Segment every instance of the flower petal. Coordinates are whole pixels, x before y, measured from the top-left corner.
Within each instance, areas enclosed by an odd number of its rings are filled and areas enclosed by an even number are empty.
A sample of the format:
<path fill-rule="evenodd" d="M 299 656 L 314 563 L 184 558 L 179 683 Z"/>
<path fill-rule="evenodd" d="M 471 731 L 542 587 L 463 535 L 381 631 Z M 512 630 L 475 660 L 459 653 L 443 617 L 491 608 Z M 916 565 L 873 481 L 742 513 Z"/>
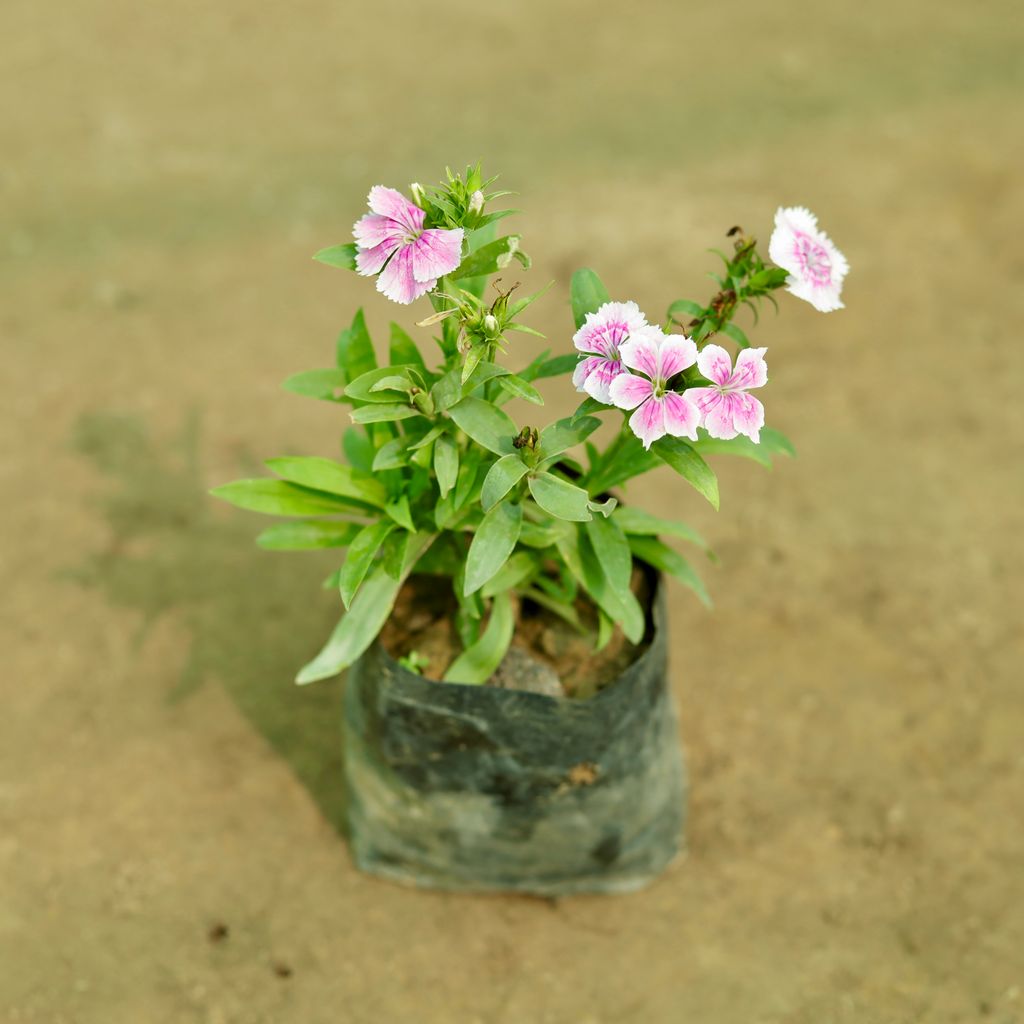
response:
<path fill-rule="evenodd" d="M 697 428 L 700 424 L 702 416 L 697 406 L 686 396 L 671 391 L 665 393 L 663 398 L 665 430 L 669 434 L 676 437 L 686 436 L 695 441 L 697 440 Z"/>
<path fill-rule="evenodd" d="M 726 386 L 732 374 L 732 363 L 728 352 L 719 345 L 709 344 L 698 354 L 697 365 L 701 374 L 708 379 L 721 386 Z"/>
<path fill-rule="evenodd" d="M 699 387 L 687 389 L 684 393 L 686 398 L 694 404 L 702 417 L 717 406 L 722 396 L 722 392 L 717 388 Z"/>
<path fill-rule="evenodd" d="M 434 287 L 437 281 L 417 282 L 413 274 L 411 245 L 401 246 L 385 267 L 377 279 L 377 290 L 397 303 L 408 304 Z"/>
<path fill-rule="evenodd" d="M 735 363 L 735 367 L 727 385 L 730 390 L 742 390 L 761 387 L 767 383 L 768 376 L 766 363 L 764 357 L 767 348 L 747 348 L 739 352 Z"/>
<path fill-rule="evenodd" d="M 659 376 L 659 349 L 665 337 L 659 327 L 647 325 L 629 335 L 629 340 L 621 347 L 621 357 L 626 366 L 644 373 L 653 380 Z"/>
<path fill-rule="evenodd" d="M 620 408 L 627 409 L 634 408 L 653 395 L 653 384 L 646 378 L 623 372 L 612 381 L 609 390 L 610 402 Z"/>
<path fill-rule="evenodd" d="M 410 201 L 398 191 L 387 187 L 378 185 L 371 188 L 368 197 L 368 204 L 371 211 L 397 222 L 409 233 L 418 233 L 422 228 L 425 216 L 425 212 Z"/>
<path fill-rule="evenodd" d="M 736 436 L 738 432 L 734 426 L 730 404 L 730 400 L 738 395 L 731 395 L 709 389 L 692 389 L 691 394 L 699 390 L 713 392 L 714 398 L 706 398 L 702 397 L 698 399 L 698 406 L 704 414 L 703 425 L 709 435 L 714 438 L 730 439 Z"/>
<path fill-rule="evenodd" d="M 619 360 L 611 360 L 595 355 L 584 360 L 578 365 L 574 374 L 574 384 L 578 382 L 577 387 L 604 404 L 611 404 L 609 388 L 615 380 L 627 374 Z"/>
<path fill-rule="evenodd" d="M 669 335 L 664 338 L 659 351 L 660 359 L 660 378 L 666 380 L 685 369 L 693 365 L 697 360 L 698 353 L 695 342 L 691 339 L 680 335 Z"/>
<path fill-rule="evenodd" d="M 759 443 L 759 433 L 764 424 L 764 409 L 762 403 L 756 398 L 745 392 L 737 392 L 726 396 L 729 403 L 729 408 L 732 419 L 733 426 L 737 433 L 745 434 L 755 443 Z"/>
<path fill-rule="evenodd" d="M 645 449 L 649 449 L 652 443 L 666 434 L 664 408 L 662 402 L 652 396 L 639 407 L 630 418 L 628 422 L 635 435 L 641 440 Z"/>
<path fill-rule="evenodd" d="M 461 262 L 461 249 L 464 233 L 462 228 L 456 229 L 427 229 L 412 244 L 412 263 L 415 279 L 420 282 L 438 278 L 455 270 Z"/>
<path fill-rule="evenodd" d="M 360 250 L 356 256 L 356 268 L 358 273 L 364 276 L 371 276 L 379 272 L 392 254 L 398 247 L 397 242 L 386 241 L 372 248 Z"/>
<path fill-rule="evenodd" d="M 630 301 L 625 303 L 611 302 L 603 304 L 597 311 L 587 314 L 583 325 L 578 329 L 573 338 L 574 345 L 578 350 L 608 356 L 617 356 L 619 348 L 629 337 L 631 333 L 638 330 L 646 325 L 646 319 L 635 302 Z"/>
<path fill-rule="evenodd" d="M 359 247 L 368 249 L 389 241 L 394 243 L 393 247 L 397 246 L 403 236 L 404 232 L 403 226 L 391 219 L 377 214 L 366 214 L 353 225 L 353 234 Z"/>

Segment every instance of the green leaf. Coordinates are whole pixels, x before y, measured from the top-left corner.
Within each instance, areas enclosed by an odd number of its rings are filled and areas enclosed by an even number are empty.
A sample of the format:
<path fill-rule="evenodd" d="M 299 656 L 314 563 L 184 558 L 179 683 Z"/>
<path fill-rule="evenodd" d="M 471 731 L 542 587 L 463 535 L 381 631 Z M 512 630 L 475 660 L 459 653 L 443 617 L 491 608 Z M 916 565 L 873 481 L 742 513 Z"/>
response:
<path fill-rule="evenodd" d="M 632 556 L 626 536 L 616 521 L 612 518 L 598 517 L 586 522 L 584 528 L 604 574 L 612 588 L 622 591 L 629 590 L 632 571 Z"/>
<path fill-rule="evenodd" d="M 786 454 L 791 457 L 796 457 L 796 451 L 791 441 L 781 432 L 773 428 L 763 427 L 760 433 L 760 443 L 774 453 Z"/>
<path fill-rule="evenodd" d="M 514 553 L 504 564 L 501 568 L 480 590 L 481 597 L 488 598 L 498 593 L 518 587 L 538 570 L 539 566 L 536 556 L 532 555 L 528 552 L 520 550 Z"/>
<path fill-rule="evenodd" d="M 437 439 L 441 434 L 445 432 L 446 425 L 443 423 L 436 425 L 420 438 L 409 445 L 410 450 L 418 450 L 427 446 Z"/>
<path fill-rule="evenodd" d="M 506 496 L 511 489 L 530 469 L 523 461 L 517 451 L 499 459 L 490 468 L 483 482 L 481 493 L 481 503 L 485 512 L 489 510 Z"/>
<path fill-rule="evenodd" d="M 350 543 L 346 560 L 340 572 L 339 586 L 342 599 L 346 608 L 351 608 L 353 600 L 383 542 L 396 527 L 394 522 L 382 521 L 365 526 Z"/>
<path fill-rule="evenodd" d="M 352 270 L 356 270 L 356 258 L 358 250 L 355 243 L 346 243 L 324 248 L 314 254 L 313 259 L 329 266 Z"/>
<path fill-rule="evenodd" d="M 392 422 L 423 415 L 418 409 L 411 405 L 398 403 L 388 403 L 386 404 L 369 404 L 356 409 L 350 414 L 353 422 L 360 423 Z"/>
<path fill-rule="evenodd" d="M 725 454 L 748 458 L 767 468 L 771 468 L 772 462 L 770 452 L 767 447 L 755 443 L 744 435 L 739 435 L 735 438 L 725 439 L 702 436 L 693 446 L 701 455 L 718 454 Z"/>
<path fill-rule="evenodd" d="M 351 381 L 376 367 L 376 358 L 366 325 L 363 311 L 360 309 L 354 318 L 351 326 L 340 334 L 337 343 L 337 364 L 346 371 L 347 379 Z"/>
<path fill-rule="evenodd" d="M 574 445 L 582 442 L 602 424 L 596 417 L 588 416 L 576 417 L 566 417 L 543 429 L 539 436 L 539 450 L 542 458 L 547 459 L 560 454 Z"/>
<path fill-rule="evenodd" d="M 472 372 L 471 377 L 463 386 L 462 369 L 457 367 L 443 375 L 432 387 L 431 394 L 437 411 L 444 411 L 459 402 L 464 394 L 469 395 L 488 380 L 508 374 L 508 370 L 488 361 L 479 360 Z"/>
<path fill-rule="evenodd" d="M 344 432 L 342 440 L 342 449 L 348 461 L 354 468 L 367 473 L 371 472 L 376 450 L 373 444 L 364 431 L 355 426 L 349 426 Z"/>
<path fill-rule="evenodd" d="M 684 478 L 718 510 L 719 504 L 719 495 L 717 479 L 714 473 L 693 446 L 680 438 L 666 436 L 653 443 L 650 450 Z"/>
<path fill-rule="evenodd" d="M 751 290 L 767 290 L 784 286 L 790 274 L 784 269 L 772 267 L 763 270 L 751 276 L 748 283 Z"/>
<path fill-rule="evenodd" d="M 584 522 L 592 519 L 589 496 L 586 491 L 548 473 L 542 473 L 529 478 L 528 485 L 534 500 L 545 511 L 559 519 L 567 521 Z"/>
<path fill-rule="evenodd" d="M 634 536 L 629 538 L 629 545 L 636 557 L 658 569 L 673 576 L 696 593 L 699 599 L 710 609 L 712 603 L 709 595 L 702 581 L 685 559 L 675 551 L 653 537 L 642 537 Z"/>
<path fill-rule="evenodd" d="M 346 378 L 344 370 L 337 368 L 329 368 L 301 372 L 288 377 L 281 386 L 286 390 L 299 395 L 334 402 L 342 402 Z"/>
<path fill-rule="evenodd" d="M 466 563 L 464 594 L 469 595 L 479 589 L 498 572 L 511 555 L 520 534 L 523 515 L 522 504 L 504 501 L 492 508 L 484 517 L 475 533 L 468 552 Z"/>
<path fill-rule="evenodd" d="M 575 426 L 578 421 L 595 413 L 612 411 L 614 407 L 607 405 L 592 397 L 588 397 L 582 401 L 573 414 L 569 419 L 570 425 Z"/>
<path fill-rule="evenodd" d="M 617 508 L 613 518 L 627 535 L 655 535 L 662 534 L 676 536 L 695 544 L 706 551 L 710 550 L 708 544 L 696 530 L 684 523 L 660 518 L 631 506 Z"/>
<path fill-rule="evenodd" d="M 412 338 L 396 323 L 390 323 L 389 362 L 394 365 L 412 365 L 424 370 L 426 369 L 423 357 Z"/>
<path fill-rule="evenodd" d="M 682 299 L 674 301 L 668 308 L 667 317 L 671 320 L 681 313 L 697 318 L 702 317 L 705 313 L 705 308 L 698 303 L 687 299 Z"/>
<path fill-rule="evenodd" d="M 608 293 L 597 274 L 589 268 L 583 268 L 576 271 L 573 275 L 570 289 L 572 309 L 575 325 L 578 328 L 582 326 L 588 313 L 593 313 L 602 305 L 609 301 Z"/>
<path fill-rule="evenodd" d="M 275 479 L 246 479 L 232 482 L 212 489 L 210 493 L 240 508 L 272 515 L 295 516 L 334 515 L 351 510 L 345 503 L 327 494 Z"/>
<path fill-rule="evenodd" d="M 721 332 L 731 338 L 742 348 L 746 348 L 750 347 L 750 342 L 746 334 L 734 323 L 727 323 L 721 328 Z"/>
<path fill-rule="evenodd" d="M 324 647 L 316 657 L 299 672 L 295 682 L 305 684 L 331 677 L 348 667 L 373 643 L 390 614 L 402 583 L 421 556 L 435 539 L 435 534 L 416 534 L 409 542 L 399 579 L 391 578 L 380 565 L 369 574 L 353 601 L 352 607 L 338 624 Z"/>
<path fill-rule="evenodd" d="M 273 472 L 290 482 L 382 508 L 386 498 L 386 490 L 380 482 L 343 464 L 327 458 L 295 456 L 272 458 L 265 463 Z"/>
<path fill-rule="evenodd" d="M 552 524 L 543 526 L 524 520 L 522 531 L 520 537 L 520 543 L 538 550 L 542 550 L 555 544 L 566 528 L 560 521 Z"/>
<path fill-rule="evenodd" d="M 441 436 L 436 439 L 434 447 L 434 469 L 442 499 L 454 487 L 458 476 L 459 460 L 459 451 L 457 446 L 449 436 Z"/>
<path fill-rule="evenodd" d="M 454 280 L 492 274 L 508 266 L 518 251 L 521 235 L 508 235 L 484 245 L 466 257 L 455 271 L 447 276 Z"/>
<path fill-rule="evenodd" d="M 309 520 L 275 524 L 262 532 L 256 539 L 257 545 L 268 550 L 309 550 L 340 547 L 346 547 L 359 532 L 363 524 L 347 521 Z"/>
<path fill-rule="evenodd" d="M 476 442 L 488 450 L 500 455 L 510 454 L 514 451 L 513 440 L 518 433 L 513 422 L 506 413 L 487 402 L 473 397 L 465 397 L 448 410 L 452 418 L 461 429 Z"/>
<path fill-rule="evenodd" d="M 661 465 L 662 461 L 654 452 L 645 450 L 637 437 L 631 433 L 627 435 L 622 435 L 604 455 L 600 461 L 597 471 L 592 473 L 588 482 L 588 489 L 597 494 L 604 493 L 612 488 Z"/>
<path fill-rule="evenodd" d="M 512 396 L 522 398 L 537 405 L 544 405 L 543 396 L 529 383 L 516 375 L 508 375 L 498 378 L 499 386 Z"/>
<path fill-rule="evenodd" d="M 359 401 L 383 403 L 397 401 L 400 395 L 407 391 L 413 384 L 406 372 L 407 366 L 389 366 L 370 370 L 348 383 L 345 389 L 345 397 Z"/>
<path fill-rule="evenodd" d="M 578 528 L 561 536 L 557 543 L 558 549 L 570 571 L 600 608 L 622 627 L 624 633 L 631 642 L 638 643 L 642 640 L 646 627 L 645 617 L 639 604 L 629 587 L 623 590 L 613 587 L 605 573 L 584 528 Z"/>
<path fill-rule="evenodd" d="M 444 682 L 468 684 L 483 684 L 494 674 L 508 650 L 514 631 L 514 614 L 510 594 L 506 591 L 495 596 L 492 602 L 491 613 L 487 626 L 478 641 L 464 651 L 449 667 L 444 677 Z"/>
<path fill-rule="evenodd" d="M 397 523 L 410 531 L 414 531 L 415 527 L 411 515 L 408 496 L 404 493 L 397 499 L 388 503 L 385 507 L 385 513 Z"/>
<path fill-rule="evenodd" d="M 408 464 L 408 458 L 407 439 L 403 437 L 390 440 L 377 450 L 372 463 L 372 472 L 381 472 L 386 470 L 400 468 Z"/>

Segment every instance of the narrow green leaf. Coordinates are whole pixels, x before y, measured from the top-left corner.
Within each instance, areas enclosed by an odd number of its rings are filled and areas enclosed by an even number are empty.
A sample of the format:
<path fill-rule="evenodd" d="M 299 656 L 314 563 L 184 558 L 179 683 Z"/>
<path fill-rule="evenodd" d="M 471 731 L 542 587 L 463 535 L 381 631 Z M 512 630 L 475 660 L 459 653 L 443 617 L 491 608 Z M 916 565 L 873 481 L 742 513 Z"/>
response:
<path fill-rule="evenodd" d="M 396 523 L 386 520 L 365 526 L 350 543 L 346 560 L 340 572 L 339 587 L 342 599 L 346 608 L 351 608 L 353 600 L 369 570 L 377 553 L 384 541 L 392 531 L 396 529 Z"/>
<path fill-rule="evenodd" d="M 376 450 L 372 442 L 364 431 L 353 425 L 348 427 L 344 432 L 342 440 L 342 449 L 346 458 L 353 468 L 367 473 L 371 472 Z"/>
<path fill-rule="evenodd" d="M 449 667 L 444 677 L 444 682 L 468 684 L 483 684 L 494 674 L 508 650 L 514 631 L 514 613 L 510 595 L 507 591 L 494 596 L 490 617 L 486 628 L 478 641 L 463 652 Z"/>
<path fill-rule="evenodd" d="M 514 553 L 499 570 L 480 590 L 481 597 L 488 598 L 502 591 L 510 590 L 519 587 L 528 579 L 538 571 L 540 567 L 536 557 L 529 552 L 520 550 Z"/>
<path fill-rule="evenodd" d="M 351 326 L 340 333 L 337 344 L 337 364 L 346 371 L 347 379 L 351 381 L 376 367 L 376 358 L 366 325 L 363 311 L 360 309 L 355 316 Z"/>
<path fill-rule="evenodd" d="M 459 451 L 457 446 L 449 436 L 441 436 L 436 439 L 434 447 L 434 469 L 442 499 L 454 487 L 458 476 L 459 460 Z"/>
<path fill-rule="evenodd" d="M 774 453 L 786 454 L 791 457 L 796 457 L 796 451 L 791 441 L 781 432 L 773 428 L 763 427 L 760 433 L 760 443 Z"/>
<path fill-rule="evenodd" d="M 372 463 L 372 472 L 381 472 L 386 470 L 400 468 L 408 464 L 407 438 L 394 438 L 384 444 L 381 448 L 377 450 Z"/>
<path fill-rule="evenodd" d="M 343 464 L 323 457 L 294 456 L 273 458 L 265 461 L 266 466 L 279 476 L 293 483 L 372 505 L 381 508 L 387 498 L 384 486 L 372 477 L 362 474 Z"/>
<path fill-rule="evenodd" d="M 346 379 L 344 370 L 337 368 L 330 368 L 300 372 L 289 377 L 281 384 L 285 390 L 300 395 L 333 402 L 340 402 L 344 400 L 343 393 Z"/>
<path fill-rule="evenodd" d="M 485 515 L 475 533 L 468 552 L 466 563 L 464 594 L 469 595 L 479 589 L 498 572 L 511 555 L 520 534 L 523 512 L 521 504 L 506 501 L 498 504 Z"/>
<path fill-rule="evenodd" d="M 382 403 L 398 401 L 403 393 L 413 384 L 407 373 L 408 366 L 390 366 L 373 369 L 350 381 L 345 388 L 345 394 L 347 398 L 361 401 Z"/>
<path fill-rule="evenodd" d="M 267 479 L 247 479 L 232 482 L 213 489 L 210 493 L 240 508 L 272 515 L 297 516 L 335 515 L 352 509 L 345 502 L 328 494 L 298 486 L 281 480 Z"/>
<path fill-rule="evenodd" d="M 709 595 L 702 581 L 686 560 L 673 549 L 652 537 L 630 536 L 629 541 L 630 547 L 636 557 L 658 569 L 671 575 L 695 592 L 704 605 L 710 608 L 712 603 Z"/>
<path fill-rule="evenodd" d="M 512 396 L 522 398 L 537 405 L 544 405 L 543 396 L 529 383 L 516 375 L 508 375 L 498 378 L 499 385 Z"/>
<path fill-rule="evenodd" d="M 447 276 L 454 280 L 492 274 L 508 266 L 518 250 L 521 236 L 513 234 L 500 238 L 481 247 L 466 257 L 455 271 Z"/>
<path fill-rule="evenodd" d="M 583 441 L 601 425 L 601 421 L 594 416 L 583 416 L 581 417 L 567 417 L 552 424 L 542 430 L 539 437 L 539 446 L 540 454 L 543 459 L 548 459 Z"/>
<path fill-rule="evenodd" d="M 590 500 L 586 491 L 548 473 L 542 473 L 528 478 L 528 484 L 531 494 L 538 505 L 545 511 L 559 519 L 567 521 L 582 522 L 592 520 L 592 514 L 589 508 Z"/>
<path fill-rule="evenodd" d="M 385 513 L 401 526 L 410 531 L 414 531 L 415 527 L 411 515 L 409 500 L 407 494 L 402 494 L 399 498 L 388 503 L 385 507 Z"/>
<path fill-rule="evenodd" d="M 632 572 L 632 554 L 626 536 L 616 521 L 611 518 L 597 517 L 585 523 L 584 528 L 605 576 L 612 588 L 622 591 L 629 589 Z"/>
<path fill-rule="evenodd" d="M 763 270 L 753 275 L 749 280 L 749 286 L 754 290 L 766 290 L 780 287 L 785 284 L 789 276 L 788 272 L 781 268 L 772 267 Z"/>
<path fill-rule="evenodd" d="M 506 496 L 511 489 L 530 470 L 517 452 L 499 458 L 490 468 L 484 479 L 481 492 L 481 503 L 485 512 L 489 510 Z"/>
<path fill-rule="evenodd" d="M 698 303 L 687 299 L 675 300 L 668 308 L 666 316 L 670 319 L 676 318 L 680 314 L 685 314 L 697 318 L 702 317 L 705 313 L 705 308 Z"/>
<path fill-rule="evenodd" d="M 389 362 L 393 365 L 409 365 L 418 366 L 422 371 L 426 369 L 423 357 L 415 343 L 405 330 L 393 321 L 390 325 Z"/>
<path fill-rule="evenodd" d="M 746 334 L 734 323 L 726 323 L 720 331 L 732 339 L 742 348 L 746 348 L 750 347 L 750 342 Z"/>
<path fill-rule="evenodd" d="M 410 450 L 419 450 L 429 445 L 439 437 L 447 429 L 443 423 L 434 426 L 422 437 L 409 445 Z"/>
<path fill-rule="evenodd" d="M 608 293 L 597 274 L 589 268 L 583 268 L 576 271 L 573 275 L 570 289 L 572 309 L 575 325 L 578 328 L 582 326 L 588 313 L 596 312 L 599 307 L 609 301 Z"/>
<path fill-rule="evenodd" d="M 680 438 L 666 436 L 652 443 L 651 449 L 661 459 L 685 479 L 718 510 L 719 504 L 719 495 L 717 479 L 714 473 L 693 446 Z"/>
<path fill-rule="evenodd" d="M 662 534 L 675 536 L 693 543 L 706 551 L 710 550 L 706 541 L 696 530 L 682 522 L 660 518 L 631 506 L 621 506 L 614 512 L 614 519 L 626 534 L 633 535 L 652 536 Z"/>
<path fill-rule="evenodd" d="M 514 423 L 503 411 L 489 403 L 473 397 L 465 397 L 448 410 L 452 418 L 467 435 L 488 450 L 500 455 L 510 454 L 514 451 L 513 440 L 518 433 Z"/>
<path fill-rule="evenodd" d="M 369 404 L 356 409 L 350 414 L 353 422 L 362 423 L 392 422 L 423 415 L 418 409 L 408 404 L 392 403 L 385 404 Z"/>
<path fill-rule="evenodd" d="M 742 435 L 728 439 L 714 438 L 702 435 L 698 441 L 693 444 L 694 449 L 702 455 L 726 454 L 750 459 L 767 468 L 771 468 L 772 462 L 770 450 L 764 445 L 756 444 L 746 436 Z"/>
<path fill-rule="evenodd" d="M 579 405 L 574 413 L 569 419 L 570 425 L 575 426 L 578 421 L 591 415 L 591 414 L 611 411 L 615 408 L 607 405 L 592 397 L 588 397 Z"/>
<path fill-rule="evenodd" d="M 346 243 L 324 248 L 314 254 L 313 259 L 329 266 L 352 270 L 356 270 L 356 258 L 358 250 L 355 243 Z"/>
<path fill-rule="evenodd" d="M 279 523 L 263 531 L 256 539 L 257 545 L 268 550 L 309 550 L 340 547 L 346 547 L 359 532 L 363 524 L 348 521 L 310 520 L 304 521 Z"/>

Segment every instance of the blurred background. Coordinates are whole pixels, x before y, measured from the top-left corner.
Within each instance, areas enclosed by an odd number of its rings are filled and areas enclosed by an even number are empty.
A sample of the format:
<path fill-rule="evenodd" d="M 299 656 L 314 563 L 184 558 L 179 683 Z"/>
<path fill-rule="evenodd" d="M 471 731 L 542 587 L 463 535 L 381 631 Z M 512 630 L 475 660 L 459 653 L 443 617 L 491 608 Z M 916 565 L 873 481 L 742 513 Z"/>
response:
<path fill-rule="evenodd" d="M 1018 4 L 856 3 L 506 3 L 138 3 L 80 0 L 60 8 L 9 0 L 0 9 L 0 334 L 3 340 L 3 713 L 0 717 L 0 1020 L 86 1024 L 318 1022 L 452 1024 L 1011 1022 L 1024 1020 L 1024 696 L 1021 686 L 1022 253 L 1021 17 Z M 718 515 L 671 473 L 644 478 L 633 498 L 703 529 L 722 561 L 705 567 L 714 613 L 672 584 L 673 670 L 692 779 L 689 854 L 638 896 L 546 902 L 409 892 L 355 874 L 341 834 L 337 681 L 298 690 L 290 681 L 335 622 L 340 603 L 318 583 L 335 566 L 331 554 L 288 555 L 255 550 L 259 519 L 215 504 L 205 491 L 280 453 L 334 454 L 343 412 L 279 390 L 287 374 L 331 363 L 335 335 L 362 303 L 381 343 L 391 317 L 410 327 L 416 314 L 386 302 L 361 278 L 311 262 L 314 250 L 348 239 L 370 185 L 430 182 L 476 158 L 518 193 L 515 226 L 535 261 L 523 288 L 557 282 L 530 319 L 560 352 L 572 344 L 566 285 L 577 265 L 595 266 L 614 294 L 656 314 L 673 298 L 708 296 L 714 247 L 737 222 L 766 241 L 777 205 L 808 205 L 852 263 L 843 311 L 825 316 L 788 296 L 755 334 L 769 350 L 768 422 L 793 438 L 800 456 L 766 473 L 750 462 L 718 460 L 723 499 Z M 572 408 L 576 396 L 548 388 L 553 411 Z"/>

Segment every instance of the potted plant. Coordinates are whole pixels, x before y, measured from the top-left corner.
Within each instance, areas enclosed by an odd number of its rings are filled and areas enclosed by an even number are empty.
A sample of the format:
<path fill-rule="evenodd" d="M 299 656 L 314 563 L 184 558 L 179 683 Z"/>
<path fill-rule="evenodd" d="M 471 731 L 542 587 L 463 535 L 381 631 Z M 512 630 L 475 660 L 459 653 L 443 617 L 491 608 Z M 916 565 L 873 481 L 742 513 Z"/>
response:
<path fill-rule="evenodd" d="M 577 270 L 570 282 L 574 335 L 513 372 L 505 362 L 515 332 L 537 334 L 521 317 L 546 290 L 525 296 L 491 277 L 517 263 L 530 267 L 516 234 L 497 235 L 497 223 L 514 211 L 490 209 L 501 196 L 476 166 L 434 188 L 411 185 L 410 196 L 376 185 L 350 243 L 322 250 L 315 259 L 376 279 L 377 290 L 401 305 L 426 297 L 434 310 L 416 324 L 439 350 L 429 362 L 406 329 L 392 323 L 387 361 L 379 365 L 361 310 L 338 340 L 335 366 L 300 373 L 284 383 L 289 391 L 346 406 L 351 420 L 342 437 L 343 456 L 284 456 L 266 462 L 275 477 L 231 482 L 213 492 L 240 507 L 287 518 L 258 536 L 268 549 L 347 549 L 327 586 L 338 591 L 346 611 L 321 652 L 297 674 L 300 685 L 349 671 L 343 703 L 352 853 L 362 869 L 405 881 L 444 888 L 517 890 L 551 895 L 636 888 L 653 878 L 676 854 L 684 821 L 684 774 L 667 672 L 663 574 L 674 576 L 706 602 L 706 590 L 689 564 L 664 537 L 707 548 L 695 530 L 619 500 L 633 477 L 667 467 L 718 508 L 718 484 L 704 456 L 725 452 L 765 461 L 792 448 L 779 432 L 764 426 L 764 410 L 754 392 L 767 384 L 766 349 L 753 347 L 733 318 L 742 305 L 757 310 L 782 287 L 825 311 L 836 309 L 847 263 L 804 208 L 779 209 L 766 264 L 753 237 L 734 227 L 711 300 L 675 299 L 661 322 L 652 322 L 633 301 L 613 301 L 592 269 Z M 574 414 L 543 426 L 515 423 L 504 407 L 513 398 L 542 408 L 539 380 L 568 376 L 583 398 Z M 593 440 L 603 421 L 612 424 L 602 444 Z"/>

